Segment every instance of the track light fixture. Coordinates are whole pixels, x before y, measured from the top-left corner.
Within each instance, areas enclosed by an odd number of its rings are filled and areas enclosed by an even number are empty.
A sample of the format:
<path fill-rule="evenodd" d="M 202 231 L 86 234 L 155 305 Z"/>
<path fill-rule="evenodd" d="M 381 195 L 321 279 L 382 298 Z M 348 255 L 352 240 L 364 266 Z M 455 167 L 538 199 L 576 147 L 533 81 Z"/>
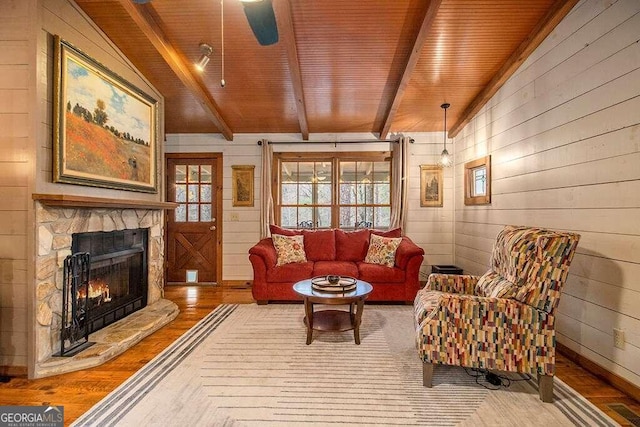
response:
<path fill-rule="evenodd" d="M 213 52 L 213 48 L 209 45 L 205 43 L 202 43 L 198 46 L 200 47 L 201 55 L 199 59 L 195 64 L 196 69 L 201 72 L 202 72 L 210 60 L 210 56 Z"/>
<path fill-rule="evenodd" d="M 447 110 L 450 106 L 450 103 L 444 103 L 440 106 L 444 111 L 444 123 L 443 144 L 444 142 L 443 149 L 440 159 L 440 165 L 443 167 L 448 167 L 452 165 L 452 161 L 451 157 L 446 148 L 447 136 L 447 128 L 446 124 Z"/>

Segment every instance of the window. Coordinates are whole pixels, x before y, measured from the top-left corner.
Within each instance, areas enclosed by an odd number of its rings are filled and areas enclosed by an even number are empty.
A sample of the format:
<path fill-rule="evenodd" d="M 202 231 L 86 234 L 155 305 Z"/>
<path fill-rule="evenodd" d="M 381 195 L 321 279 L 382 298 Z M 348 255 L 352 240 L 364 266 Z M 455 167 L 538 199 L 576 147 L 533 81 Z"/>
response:
<path fill-rule="evenodd" d="M 464 183 L 465 195 L 465 205 L 474 205 L 489 204 L 491 200 L 491 192 L 490 188 L 491 176 L 490 155 L 470 162 L 465 163 L 465 179 Z"/>
<path fill-rule="evenodd" d="M 391 202 L 391 161 L 389 152 L 380 153 L 275 153 L 274 173 L 277 183 L 274 187 L 276 206 L 276 220 L 281 227 L 318 229 L 339 228 L 345 229 L 368 228 L 386 228 L 390 225 Z"/>

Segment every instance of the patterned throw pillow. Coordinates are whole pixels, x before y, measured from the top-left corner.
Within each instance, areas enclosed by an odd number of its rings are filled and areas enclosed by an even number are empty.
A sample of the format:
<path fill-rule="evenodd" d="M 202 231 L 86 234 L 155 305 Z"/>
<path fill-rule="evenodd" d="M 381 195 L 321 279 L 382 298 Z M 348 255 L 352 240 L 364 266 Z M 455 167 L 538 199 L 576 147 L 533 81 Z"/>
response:
<path fill-rule="evenodd" d="M 402 238 L 391 238 L 379 236 L 375 234 L 371 234 L 368 250 L 364 262 L 383 265 L 389 267 L 393 267 L 395 263 L 395 254 L 398 247 L 402 240 Z"/>
<path fill-rule="evenodd" d="M 301 235 L 291 236 L 287 236 L 276 234 L 272 234 L 273 243 L 277 253 L 277 259 L 276 266 L 292 263 L 302 263 L 307 261 L 304 248 L 304 237 Z"/>

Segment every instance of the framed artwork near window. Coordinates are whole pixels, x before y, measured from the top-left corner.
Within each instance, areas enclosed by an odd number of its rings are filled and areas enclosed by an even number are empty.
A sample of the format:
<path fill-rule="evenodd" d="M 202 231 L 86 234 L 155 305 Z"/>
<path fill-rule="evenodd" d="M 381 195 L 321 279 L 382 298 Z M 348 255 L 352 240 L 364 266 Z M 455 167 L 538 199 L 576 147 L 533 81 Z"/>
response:
<path fill-rule="evenodd" d="M 465 162 L 464 185 L 465 205 L 482 205 L 491 203 L 491 156 L 486 156 L 466 163 Z"/>
<path fill-rule="evenodd" d="M 443 168 L 437 165 L 420 165 L 420 205 L 423 207 L 443 207 Z"/>
<path fill-rule="evenodd" d="M 232 202 L 233 206 L 239 206 L 254 207 L 254 173 L 255 165 L 232 165 Z"/>
<path fill-rule="evenodd" d="M 53 120 L 54 132 L 54 150 L 53 181 L 56 182 L 152 193 L 158 192 L 157 171 L 157 125 L 158 105 L 157 101 L 95 60 L 55 35 Z"/>

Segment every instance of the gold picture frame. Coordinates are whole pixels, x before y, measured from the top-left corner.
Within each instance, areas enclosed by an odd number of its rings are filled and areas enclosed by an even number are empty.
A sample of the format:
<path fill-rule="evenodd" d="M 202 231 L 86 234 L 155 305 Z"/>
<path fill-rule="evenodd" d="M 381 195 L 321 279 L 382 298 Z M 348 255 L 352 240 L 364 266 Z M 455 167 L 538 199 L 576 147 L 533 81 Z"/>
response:
<path fill-rule="evenodd" d="M 465 205 L 485 205 L 491 203 L 491 157 L 490 155 L 465 163 L 464 176 L 464 201 Z"/>
<path fill-rule="evenodd" d="M 443 207 L 443 168 L 437 165 L 420 165 L 420 207 Z"/>
<path fill-rule="evenodd" d="M 55 35 L 54 42 L 54 74 L 53 125 L 54 129 L 53 182 L 153 193 L 158 193 L 157 166 L 158 102 L 98 62 Z"/>
<path fill-rule="evenodd" d="M 232 205 L 237 206 L 254 207 L 254 173 L 255 165 L 232 165 Z"/>

